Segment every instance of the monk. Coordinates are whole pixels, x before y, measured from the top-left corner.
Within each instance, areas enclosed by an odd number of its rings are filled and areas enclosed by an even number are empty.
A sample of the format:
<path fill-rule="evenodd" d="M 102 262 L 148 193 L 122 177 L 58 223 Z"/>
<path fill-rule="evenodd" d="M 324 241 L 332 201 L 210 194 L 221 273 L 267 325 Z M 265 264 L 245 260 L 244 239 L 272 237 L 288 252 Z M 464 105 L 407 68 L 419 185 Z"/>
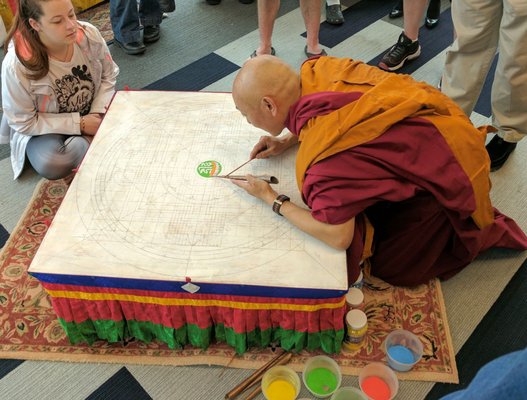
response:
<path fill-rule="evenodd" d="M 359 275 L 361 262 L 368 257 L 372 274 L 394 285 L 414 286 L 435 277 L 446 279 L 457 273 L 482 252 L 492 247 L 527 250 L 527 237 L 514 221 L 492 207 L 490 199 L 489 159 L 485 147 L 486 128 L 476 129 L 458 106 L 450 99 L 428 84 L 415 81 L 409 76 L 388 73 L 354 60 L 324 57 L 306 60 L 299 74 L 276 56 L 260 56 L 246 62 L 236 77 L 233 86 L 233 98 L 236 106 L 249 123 L 270 133 L 260 138 L 250 154 L 251 159 L 275 156 L 297 144 L 296 173 L 298 187 L 309 210 L 292 203 L 285 194 L 279 194 L 267 183 L 248 174 L 247 182 L 233 181 L 250 194 L 260 199 L 298 228 L 333 247 L 347 251 L 348 279 L 352 284 Z M 285 127 L 289 132 L 281 134 Z"/>

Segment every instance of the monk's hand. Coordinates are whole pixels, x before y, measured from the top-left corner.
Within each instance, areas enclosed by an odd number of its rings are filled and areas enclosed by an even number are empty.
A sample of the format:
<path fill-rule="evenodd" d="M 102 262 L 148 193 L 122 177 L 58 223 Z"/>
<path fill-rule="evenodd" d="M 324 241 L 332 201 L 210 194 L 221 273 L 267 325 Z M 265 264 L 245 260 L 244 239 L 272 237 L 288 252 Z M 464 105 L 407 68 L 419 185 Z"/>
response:
<path fill-rule="evenodd" d="M 253 148 L 250 154 L 250 158 L 264 159 L 269 157 L 278 155 L 282 153 L 286 150 L 292 145 L 290 142 L 291 138 L 287 137 L 281 138 L 270 136 L 261 136 L 257 144 Z"/>
<path fill-rule="evenodd" d="M 249 174 L 246 177 L 247 181 L 241 180 L 231 180 L 234 184 L 244 189 L 248 193 L 253 196 L 262 200 L 268 204 L 272 204 L 278 193 L 272 189 L 269 183 L 265 182 L 264 180 L 258 179 L 253 176 Z"/>

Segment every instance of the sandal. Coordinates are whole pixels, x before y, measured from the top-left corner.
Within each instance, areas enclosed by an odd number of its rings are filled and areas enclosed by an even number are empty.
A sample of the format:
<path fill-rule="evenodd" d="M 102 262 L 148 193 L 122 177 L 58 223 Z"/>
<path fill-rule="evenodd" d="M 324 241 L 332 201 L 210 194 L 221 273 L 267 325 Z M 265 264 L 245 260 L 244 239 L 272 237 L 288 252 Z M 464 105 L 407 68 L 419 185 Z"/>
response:
<path fill-rule="evenodd" d="M 312 53 L 308 52 L 308 49 L 306 44 L 304 51 L 307 57 L 308 58 L 324 56 L 327 56 L 327 53 L 324 48 L 320 53 Z"/>
<path fill-rule="evenodd" d="M 254 58 L 258 56 L 257 54 L 257 50 L 255 50 L 250 56 L 250 58 Z M 276 54 L 275 50 L 272 46 L 271 48 L 271 52 L 270 55 L 275 56 Z"/>

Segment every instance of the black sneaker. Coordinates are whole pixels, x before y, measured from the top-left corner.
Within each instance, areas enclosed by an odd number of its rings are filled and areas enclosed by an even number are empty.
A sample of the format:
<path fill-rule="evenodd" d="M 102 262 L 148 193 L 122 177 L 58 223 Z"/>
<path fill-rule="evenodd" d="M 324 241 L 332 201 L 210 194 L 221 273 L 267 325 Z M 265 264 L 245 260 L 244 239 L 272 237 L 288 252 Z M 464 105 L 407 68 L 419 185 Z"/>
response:
<path fill-rule="evenodd" d="M 388 71 L 394 71 L 401 68 L 407 60 L 411 60 L 420 56 L 421 49 L 418 41 L 413 42 L 403 32 L 399 37 L 398 41 L 382 58 L 378 66 L 382 69 Z"/>
<path fill-rule="evenodd" d="M 506 142 L 502 138 L 497 135 L 496 134 L 488 144 L 487 143 L 486 149 L 489 155 L 491 163 L 490 167 L 491 171 L 495 171 L 501 168 L 507 160 L 510 154 L 513 152 L 517 145 L 517 143 Z"/>

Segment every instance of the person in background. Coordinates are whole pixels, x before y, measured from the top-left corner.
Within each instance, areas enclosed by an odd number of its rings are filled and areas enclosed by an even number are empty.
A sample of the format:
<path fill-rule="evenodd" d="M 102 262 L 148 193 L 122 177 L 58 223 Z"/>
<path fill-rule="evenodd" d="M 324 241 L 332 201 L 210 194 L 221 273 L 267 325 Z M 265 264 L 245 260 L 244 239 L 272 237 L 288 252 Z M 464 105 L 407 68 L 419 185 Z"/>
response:
<path fill-rule="evenodd" d="M 258 20 L 260 43 L 257 49 L 251 54 L 251 58 L 265 54 L 275 55 L 276 51 L 272 46 L 272 36 L 275 20 L 280 7 L 280 0 L 259 0 L 257 4 L 258 6 Z M 326 55 L 325 50 L 320 47 L 319 40 L 319 36 L 321 9 L 321 4 L 320 0 L 300 0 L 300 6 L 304 21 L 307 33 L 306 44 L 304 51 L 307 58 L 319 55 Z"/>
<path fill-rule="evenodd" d="M 440 400 L 512 400 L 527 399 L 527 348 L 525 348 L 499 357 L 489 362 L 480 369 L 470 384 L 464 389 L 456 391 L 440 398 Z"/>
<path fill-rule="evenodd" d="M 11 161 L 15 179 L 19 177 L 24 167 L 26 157 L 38 174 L 49 179 L 58 179 L 66 177 L 79 165 L 100 125 L 104 114 L 113 96 L 119 69 L 113 61 L 105 41 L 98 30 L 89 23 L 77 21 L 71 0 L 19 0 L 13 23 L 5 42 L 5 55 L 2 65 L 2 98 L 3 114 L 0 129 L 0 143 L 11 143 Z"/>
<path fill-rule="evenodd" d="M 400 35 L 396 44 L 390 48 L 390 50 L 384 54 L 378 65 L 381 69 L 388 71 L 395 71 L 401 68 L 407 61 L 415 59 L 421 54 L 421 48 L 418 39 L 419 30 L 425 9 L 429 0 L 404 0 L 404 30 Z"/>
<path fill-rule="evenodd" d="M 452 19 L 457 36 L 447 52 L 441 90 L 458 104 L 467 115 L 471 114 L 479 97 L 487 75 L 498 52 L 498 58 L 491 92 L 492 124 L 498 131 L 486 147 L 491 161 L 491 170 L 497 170 L 503 166 L 520 141 L 527 135 L 527 2 L 523 0 L 455 0 L 452 4 Z"/>
<path fill-rule="evenodd" d="M 160 25 L 162 21 L 163 13 L 159 0 L 140 0 L 137 4 L 136 0 L 110 0 L 110 17 L 112 28 L 114 35 L 114 42 L 126 53 L 130 55 L 136 55 L 143 54 L 146 50 L 145 44 L 153 43 L 159 40 L 160 36 Z"/>
<path fill-rule="evenodd" d="M 430 0 L 428 6 L 426 14 L 425 22 L 425 26 L 430 29 L 434 28 L 438 25 L 439 21 L 440 14 L 441 8 L 441 0 Z M 390 12 L 389 17 L 393 19 L 398 18 L 404 15 L 404 7 L 403 0 L 398 0 L 397 2 Z"/>
<path fill-rule="evenodd" d="M 345 21 L 343 14 L 340 0 L 326 0 L 325 13 L 326 11 L 326 22 L 333 25 L 342 25 Z"/>
<path fill-rule="evenodd" d="M 263 136 L 250 153 L 250 159 L 277 156 L 292 146 L 298 146 L 296 156 L 296 181 L 308 210 L 291 202 L 286 194 L 277 192 L 266 182 L 247 174 L 247 181 L 233 182 L 266 204 L 296 227 L 334 248 L 347 251 L 348 281 L 355 282 L 360 272 L 360 260 L 370 255 L 371 273 L 393 285 L 413 286 L 437 277 L 446 279 L 456 274 L 482 252 L 492 247 L 503 247 L 521 250 L 527 249 L 527 237 L 514 221 L 493 208 L 490 198 L 489 162 L 484 145 L 485 129 L 478 130 L 452 100 L 428 84 L 415 81 L 409 75 L 392 74 L 351 59 L 323 57 L 309 59 L 302 65 L 300 75 L 278 57 L 262 56 L 246 61 L 234 81 L 232 95 L 236 107 L 250 124 L 267 132 L 271 136 Z M 285 127 L 290 131 L 281 135 Z"/>
<path fill-rule="evenodd" d="M 207 4 L 212 5 L 217 5 L 221 3 L 221 0 L 206 0 Z M 253 0 L 239 0 L 240 3 L 245 4 L 251 4 L 255 1 Z"/>

